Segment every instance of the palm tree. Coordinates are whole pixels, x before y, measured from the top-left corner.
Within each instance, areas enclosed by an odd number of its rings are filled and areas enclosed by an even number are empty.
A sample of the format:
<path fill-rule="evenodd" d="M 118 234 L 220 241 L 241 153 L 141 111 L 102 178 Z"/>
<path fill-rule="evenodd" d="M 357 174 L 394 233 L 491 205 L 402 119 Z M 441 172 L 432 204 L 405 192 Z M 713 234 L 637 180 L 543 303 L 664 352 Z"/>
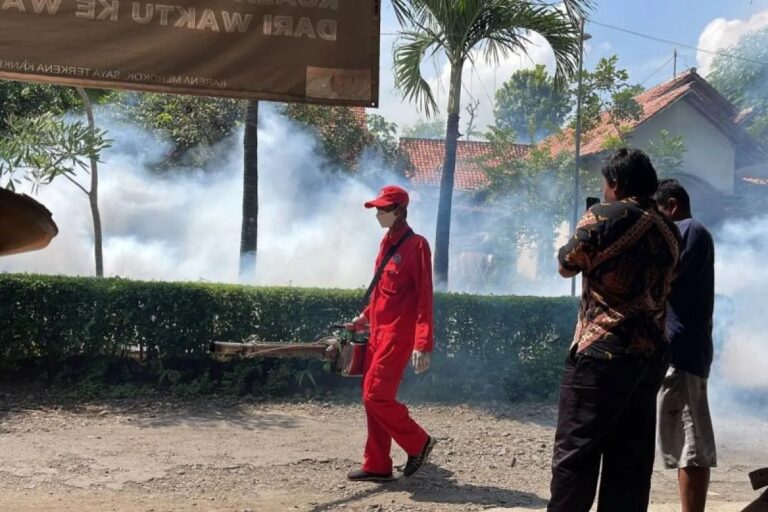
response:
<path fill-rule="evenodd" d="M 444 56 L 450 66 L 450 78 L 445 153 L 438 208 L 434 264 L 435 284 L 438 289 L 446 289 L 448 284 L 448 255 L 452 200 L 461 104 L 462 72 L 467 61 L 472 62 L 475 51 L 482 51 L 485 59 L 494 62 L 513 52 L 525 52 L 531 33 L 537 33 L 546 40 L 554 52 L 556 63 L 556 83 L 561 84 L 574 73 L 579 56 L 579 33 L 578 18 L 583 17 L 592 4 L 592 0 L 564 0 L 565 11 L 549 2 L 526 0 L 391 0 L 402 29 L 394 53 L 395 83 L 405 98 L 416 102 L 428 117 L 436 112 L 437 106 L 428 82 L 421 73 L 421 65 L 425 57 Z"/>
<path fill-rule="evenodd" d="M 244 160 L 242 218 L 239 273 L 241 281 L 251 283 L 255 276 L 255 270 L 257 246 L 258 210 L 258 168 L 257 164 L 258 158 L 257 152 L 258 146 L 258 100 L 249 100 L 246 107 L 244 134 Z"/>

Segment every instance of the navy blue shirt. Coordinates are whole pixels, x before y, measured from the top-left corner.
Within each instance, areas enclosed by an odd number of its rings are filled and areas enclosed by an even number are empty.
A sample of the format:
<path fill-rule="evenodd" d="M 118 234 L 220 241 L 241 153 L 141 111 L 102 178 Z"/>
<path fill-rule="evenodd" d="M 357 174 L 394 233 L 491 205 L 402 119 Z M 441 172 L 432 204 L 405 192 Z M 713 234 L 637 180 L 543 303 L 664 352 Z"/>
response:
<path fill-rule="evenodd" d="M 676 222 L 683 240 L 683 248 L 668 301 L 667 332 L 671 348 L 671 363 L 674 367 L 704 378 L 708 377 L 713 358 L 713 345 L 712 336 L 714 297 L 714 243 L 711 235 L 704 225 L 694 219 L 687 219 Z"/>

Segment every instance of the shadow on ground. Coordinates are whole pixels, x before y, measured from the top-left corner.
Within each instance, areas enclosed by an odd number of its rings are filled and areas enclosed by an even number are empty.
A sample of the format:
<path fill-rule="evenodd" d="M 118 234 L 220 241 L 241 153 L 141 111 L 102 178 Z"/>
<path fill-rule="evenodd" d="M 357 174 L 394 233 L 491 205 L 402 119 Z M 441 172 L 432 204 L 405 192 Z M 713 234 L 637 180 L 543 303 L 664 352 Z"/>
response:
<path fill-rule="evenodd" d="M 536 495 L 531 493 L 485 485 L 459 484 L 451 471 L 428 464 L 418 476 L 410 479 L 402 477 L 395 481 L 379 485 L 373 484 L 362 484 L 372 486 L 350 496 L 324 503 L 316 504 L 310 511 L 317 512 L 335 510 L 343 505 L 348 506 L 372 497 L 401 492 L 409 493 L 412 501 L 420 503 L 466 505 L 531 508 L 538 509 L 546 506 L 547 501 Z"/>

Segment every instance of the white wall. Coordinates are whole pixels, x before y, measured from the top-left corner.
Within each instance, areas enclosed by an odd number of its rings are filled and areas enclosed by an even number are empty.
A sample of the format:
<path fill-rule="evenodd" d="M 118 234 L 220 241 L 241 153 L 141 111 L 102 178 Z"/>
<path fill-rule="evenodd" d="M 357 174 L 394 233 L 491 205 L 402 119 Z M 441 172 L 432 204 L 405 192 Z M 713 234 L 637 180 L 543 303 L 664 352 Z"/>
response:
<path fill-rule="evenodd" d="M 722 193 L 734 194 L 734 181 L 735 149 L 730 139 L 696 109 L 682 99 L 661 112 L 635 130 L 630 139 L 633 147 L 647 148 L 649 141 L 658 139 L 660 130 L 665 129 L 672 135 L 684 135 L 686 150 L 682 171 L 704 179 Z"/>

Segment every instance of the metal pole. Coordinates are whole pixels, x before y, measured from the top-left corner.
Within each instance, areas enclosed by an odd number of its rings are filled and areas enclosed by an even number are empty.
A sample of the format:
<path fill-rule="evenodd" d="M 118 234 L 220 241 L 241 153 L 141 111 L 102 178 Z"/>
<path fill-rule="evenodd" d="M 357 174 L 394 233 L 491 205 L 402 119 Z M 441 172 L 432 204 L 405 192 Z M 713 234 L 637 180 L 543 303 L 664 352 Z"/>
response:
<path fill-rule="evenodd" d="M 673 78 L 675 78 L 677 74 L 677 52 L 676 47 L 673 52 Z"/>
<path fill-rule="evenodd" d="M 583 52 L 585 20 L 582 16 L 580 21 L 579 54 L 577 89 L 576 125 L 575 130 L 575 149 L 574 190 L 574 196 L 572 226 L 574 233 L 579 219 L 580 205 L 579 198 L 580 178 L 581 122 L 582 86 Z M 576 296 L 576 277 L 574 276 L 571 282 L 571 295 Z"/>

